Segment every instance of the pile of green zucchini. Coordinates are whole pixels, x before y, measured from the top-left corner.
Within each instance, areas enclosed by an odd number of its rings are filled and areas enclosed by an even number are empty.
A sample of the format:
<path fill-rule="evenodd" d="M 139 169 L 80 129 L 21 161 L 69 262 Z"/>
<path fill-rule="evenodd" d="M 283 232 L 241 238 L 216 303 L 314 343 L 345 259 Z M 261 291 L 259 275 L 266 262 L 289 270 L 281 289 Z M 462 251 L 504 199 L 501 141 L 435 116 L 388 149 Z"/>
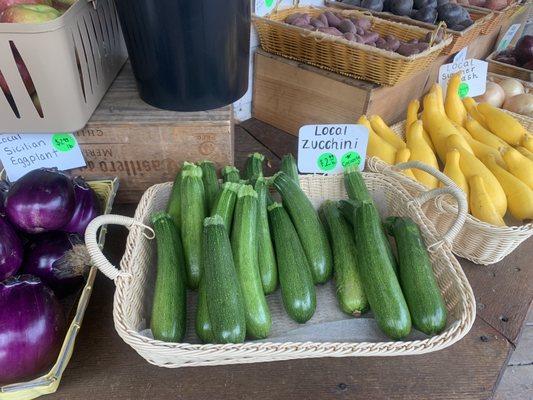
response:
<path fill-rule="evenodd" d="M 304 323 L 311 319 L 316 309 L 315 285 L 326 283 L 334 276 L 340 308 L 347 314 L 358 316 L 370 309 L 381 330 L 392 339 L 398 340 L 407 337 L 412 326 L 429 335 L 440 333 L 446 325 L 446 309 L 434 276 L 429 257 L 418 227 L 411 219 L 403 217 L 389 217 L 384 224 L 357 168 L 347 168 L 343 175 L 349 199 L 338 201 L 326 200 L 317 211 L 300 187 L 295 159 L 291 154 L 283 157 L 281 171 L 268 179 L 264 177 L 264 156 L 256 152 L 248 157 L 242 176 L 237 168 L 229 165 L 220 171 L 224 182 L 220 184 L 214 164 L 210 160 L 195 164 L 185 162 L 175 180 L 166 211 L 153 214 L 152 221 L 156 235 L 158 261 L 151 322 L 151 329 L 155 339 L 171 342 L 182 342 L 186 331 L 186 289 L 198 290 L 195 329 L 198 337 L 205 343 L 239 343 L 247 339 L 263 339 L 269 337 L 272 321 L 266 297 L 280 287 L 285 311 L 295 322 Z M 282 200 L 276 203 L 271 197 L 270 188 L 274 188 Z M 396 240 L 397 257 L 392 249 L 387 234 Z"/>

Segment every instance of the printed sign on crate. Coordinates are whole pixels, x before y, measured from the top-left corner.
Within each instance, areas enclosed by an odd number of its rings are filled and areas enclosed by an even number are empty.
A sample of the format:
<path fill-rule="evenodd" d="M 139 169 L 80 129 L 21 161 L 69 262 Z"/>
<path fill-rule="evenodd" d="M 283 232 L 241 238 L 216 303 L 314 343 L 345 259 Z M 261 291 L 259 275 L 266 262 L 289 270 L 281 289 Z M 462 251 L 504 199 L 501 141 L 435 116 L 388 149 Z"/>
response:
<path fill-rule="evenodd" d="M 368 141 L 368 130 L 363 125 L 347 124 L 330 124 L 326 125 L 306 125 L 301 127 L 299 132 L 298 153 L 298 168 L 301 173 L 324 173 L 329 174 L 341 172 L 345 167 L 355 165 L 362 171 L 364 166 Z"/>
<path fill-rule="evenodd" d="M 0 134 L 0 160 L 6 171 L 8 177 L 11 181 L 15 181 L 29 172 L 36 169 L 45 167 L 50 168 L 56 167 L 60 170 L 66 170 L 86 166 L 85 161 L 75 137 L 70 133 L 43 133 L 31 134 L 8 133 L 4 134 Z"/>
<path fill-rule="evenodd" d="M 475 59 L 462 59 L 462 56 L 466 53 L 462 53 L 455 57 L 460 60 L 451 63 L 442 65 L 439 70 L 438 82 L 443 87 L 444 95 L 446 92 L 448 81 L 455 73 L 461 72 L 462 82 L 459 88 L 459 94 L 461 98 L 478 96 L 484 94 L 486 90 L 487 73 L 488 69 L 488 63 L 484 61 Z"/>

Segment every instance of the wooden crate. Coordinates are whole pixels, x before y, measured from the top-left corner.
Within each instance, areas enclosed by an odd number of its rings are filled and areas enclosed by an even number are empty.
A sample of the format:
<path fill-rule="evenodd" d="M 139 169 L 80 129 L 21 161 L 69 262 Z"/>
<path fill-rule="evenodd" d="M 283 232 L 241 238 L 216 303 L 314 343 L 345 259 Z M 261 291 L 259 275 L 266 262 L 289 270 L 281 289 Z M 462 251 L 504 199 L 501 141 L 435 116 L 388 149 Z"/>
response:
<path fill-rule="evenodd" d="M 89 178 L 104 176 L 118 176 L 120 184 L 116 202 L 123 203 L 138 202 L 145 190 L 154 184 L 173 180 L 175 175 L 183 161 L 200 161 L 206 159 L 212 160 L 220 167 L 234 163 L 234 153 L 233 118 L 231 106 L 211 111 L 186 113 L 174 112 L 157 109 L 146 104 L 138 96 L 130 66 L 128 64 L 114 83 L 86 127 L 75 134 L 87 162 L 87 167 L 73 172 Z"/>
<path fill-rule="evenodd" d="M 430 69 L 421 72 L 393 87 L 384 87 L 371 83 L 346 77 L 311 66 L 277 56 L 258 50 L 255 56 L 254 87 L 252 111 L 254 117 L 277 128 L 296 135 L 302 125 L 320 123 L 353 123 L 363 114 L 380 114 L 387 123 L 394 123 L 404 119 L 407 106 L 410 100 L 422 97 L 433 83 L 437 81 L 439 66 L 452 61 L 450 56 L 439 56 Z M 484 59 L 490 52 L 500 31 L 496 30 L 490 34 L 478 37 L 468 48 L 468 58 Z"/>
<path fill-rule="evenodd" d="M 503 63 L 494 59 L 497 53 L 498 52 L 494 52 L 488 56 L 486 60 L 488 63 L 488 68 L 489 72 L 490 72 L 509 77 L 517 78 L 524 81 L 533 81 L 533 71 L 525 68 L 514 66 L 509 64 Z"/>

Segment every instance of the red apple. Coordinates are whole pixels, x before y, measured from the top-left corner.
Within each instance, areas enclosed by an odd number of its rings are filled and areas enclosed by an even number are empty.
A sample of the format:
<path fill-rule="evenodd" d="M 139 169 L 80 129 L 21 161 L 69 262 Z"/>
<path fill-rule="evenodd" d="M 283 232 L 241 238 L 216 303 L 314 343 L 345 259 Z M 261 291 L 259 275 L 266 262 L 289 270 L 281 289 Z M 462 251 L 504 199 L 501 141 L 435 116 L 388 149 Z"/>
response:
<path fill-rule="evenodd" d="M 29 93 L 32 94 L 36 91 L 34 86 L 28 70 L 20 57 L 16 56 L 15 59 L 17 66 L 17 68 L 24 83 Z M 0 89 L 5 93 L 10 93 L 9 86 L 2 75 L 0 75 Z"/>
<path fill-rule="evenodd" d="M 52 6 L 52 0 L 0 0 L 0 13 L 2 12 L 9 7 L 14 5 L 21 4 L 43 4 L 47 5 Z"/>
<path fill-rule="evenodd" d="M 5 10 L 0 15 L 0 22 L 5 23 L 20 23 L 37 24 L 46 22 L 58 18 L 62 14 L 57 10 L 51 6 L 40 4 L 20 4 L 11 6 Z"/>

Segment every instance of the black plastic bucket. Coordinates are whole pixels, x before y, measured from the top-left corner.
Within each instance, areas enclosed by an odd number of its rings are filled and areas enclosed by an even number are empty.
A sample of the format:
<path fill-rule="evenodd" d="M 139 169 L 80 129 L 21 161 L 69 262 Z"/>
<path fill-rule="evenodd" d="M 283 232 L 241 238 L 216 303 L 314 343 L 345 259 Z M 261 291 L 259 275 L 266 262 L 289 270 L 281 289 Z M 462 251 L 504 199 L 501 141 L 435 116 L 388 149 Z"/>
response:
<path fill-rule="evenodd" d="M 133 70 L 141 97 L 144 101 L 158 108 L 180 111 L 194 111 L 214 109 L 234 102 L 244 95 L 248 87 L 248 80 L 251 12 L 249 0 L 115 0 Z"/>

